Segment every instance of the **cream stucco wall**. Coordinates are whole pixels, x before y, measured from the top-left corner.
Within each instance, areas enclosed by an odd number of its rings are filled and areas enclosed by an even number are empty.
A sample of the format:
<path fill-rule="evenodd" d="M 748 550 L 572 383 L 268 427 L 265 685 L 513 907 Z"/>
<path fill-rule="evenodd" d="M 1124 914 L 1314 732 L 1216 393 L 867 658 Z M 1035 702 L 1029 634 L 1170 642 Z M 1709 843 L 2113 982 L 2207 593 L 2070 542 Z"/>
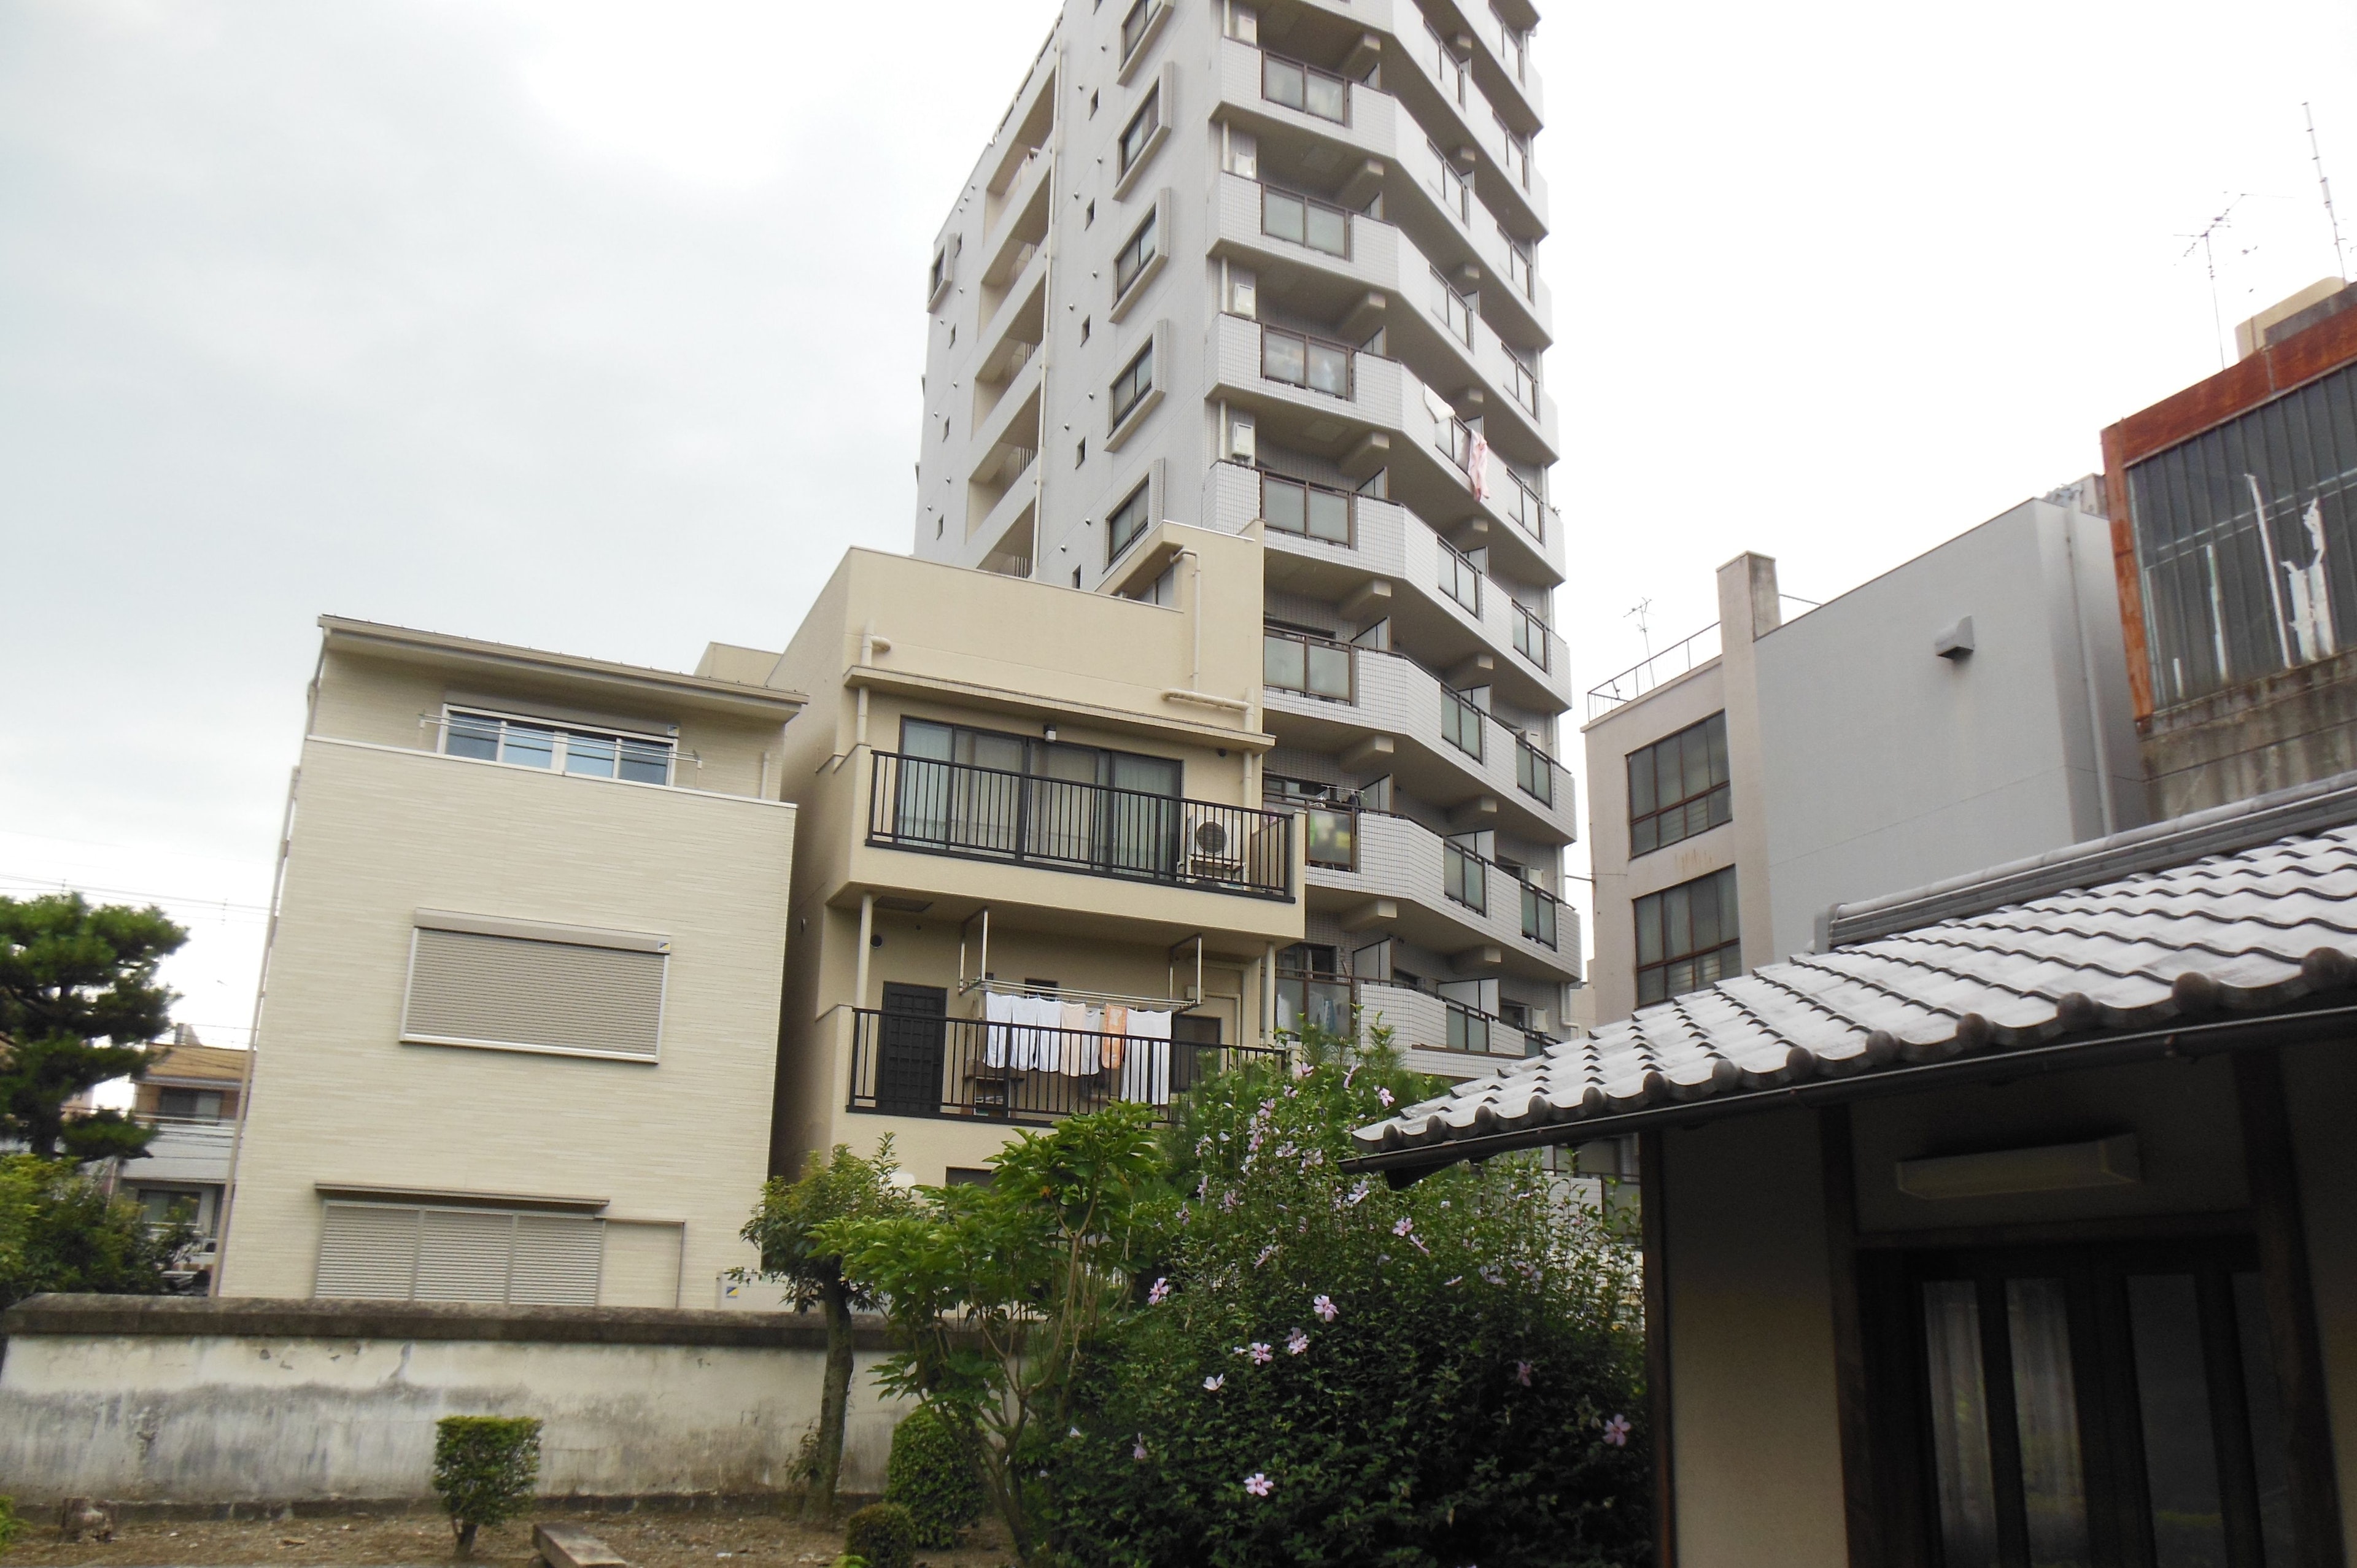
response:
<path fill-rule="evenodd" d="M 222 1294 L 303 1297 L 314 1287 L 323 1182 L 421 1190 L 605 1197 L 608 1227 L 607 1304 L 709 1305 L 716 1273 L 750 1259 L 736 1234 L 765 1174 L 795 808 L 751 797 L 573 777 L 419 751 L 419 693 L 452 685 L 369 659 L 330 659 L 322 674 L 316 730 L 305 746 L 221 1285 Z M 418 908 L 660 934 L 672 939 L 659 1059 L 651 1063 L 399 1043 L 413 914 Z M 749 791 L 786 709 L 768 718 L 699 716 L 708 764 L 739 769 Z M 498 691 L 496 670 L 467 682 Z"/>

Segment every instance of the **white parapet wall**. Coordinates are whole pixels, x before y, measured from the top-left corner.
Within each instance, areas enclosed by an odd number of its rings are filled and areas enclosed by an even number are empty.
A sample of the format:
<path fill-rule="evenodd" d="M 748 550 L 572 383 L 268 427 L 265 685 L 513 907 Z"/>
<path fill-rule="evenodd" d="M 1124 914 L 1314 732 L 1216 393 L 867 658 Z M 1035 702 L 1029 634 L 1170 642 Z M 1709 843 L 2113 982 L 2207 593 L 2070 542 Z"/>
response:
<path fill-rule="evenodd" d="M 82 1494 L 126 1502 L 205 1506 L 359 1501 L 427 1502 L 435 1422 L 452 1413 L 534 1416 L 544 1422 L 539 1492 L 554 1499 L 748 1498 L 790 1490 L 789 1470 L 820 1406 L 825 1334 L 817 1314 L 45 1295 L 0 1316 L 0 1476 L 24 1504 Z M 892 1428 L 903 1406 L 877 1396 L 871 1369 L 888 1351 L 878 1324 L 861 1322 L 841 1485 L 846 1493 L 880 1492 Z"/>

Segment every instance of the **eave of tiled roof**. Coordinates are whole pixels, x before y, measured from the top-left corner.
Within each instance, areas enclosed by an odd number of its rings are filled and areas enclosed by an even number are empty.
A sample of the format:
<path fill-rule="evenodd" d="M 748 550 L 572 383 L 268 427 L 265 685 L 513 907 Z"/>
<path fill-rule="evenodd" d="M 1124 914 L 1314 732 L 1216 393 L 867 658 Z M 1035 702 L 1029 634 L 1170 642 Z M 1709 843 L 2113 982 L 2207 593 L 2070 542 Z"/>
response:
<path fill-rule="evenodd" d="M 1471 1080 L 1355 1133 L 1366 1167 L 1421 1168 L 1536 1144 L 1586 1142 L 1641 1126 L 1704 1120 L 1758 1109 L 2168 1054 L 2190 1055 L 2329 1032 L 2357 1032 L 2357 828 L 2342 826 L 2145 871 L 1775 964 L 1647 1009 L 1493 1078 Z"/>

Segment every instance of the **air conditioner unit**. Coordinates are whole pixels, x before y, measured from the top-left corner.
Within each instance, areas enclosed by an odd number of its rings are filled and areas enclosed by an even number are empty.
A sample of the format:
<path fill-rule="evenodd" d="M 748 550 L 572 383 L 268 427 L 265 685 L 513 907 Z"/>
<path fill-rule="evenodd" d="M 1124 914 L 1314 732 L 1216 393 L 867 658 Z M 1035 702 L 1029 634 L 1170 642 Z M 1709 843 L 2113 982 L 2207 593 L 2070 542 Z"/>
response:
<path fill-rule="evenodd" d="M 1235 832 L 1226 822 L 1215 817 L 1205 816 L 1189 819 L 1185 825 L 1185 843 L 1182 851 L 1189 875 L 1224 880 L 1233 878 L 1242 869 L 1241 845 L 1237 844 Z"/>

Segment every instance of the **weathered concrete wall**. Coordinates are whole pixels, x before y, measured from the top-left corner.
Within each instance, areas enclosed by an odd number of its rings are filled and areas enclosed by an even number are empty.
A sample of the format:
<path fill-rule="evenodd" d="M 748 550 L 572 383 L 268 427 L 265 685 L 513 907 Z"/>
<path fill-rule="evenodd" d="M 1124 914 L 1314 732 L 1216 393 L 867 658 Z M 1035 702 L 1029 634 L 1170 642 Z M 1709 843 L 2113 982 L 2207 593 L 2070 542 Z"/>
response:
<path fill-rule="evenodd" d="M 2357 769 L 2357 651 L 2238 685 L 2215 696 L 2156 714 L 2140 726 L 2142 750 L 2161 818 L 2171 817 Z"/>
<path fill-rule="evenodd" d="M 646 1498 L 782 1491 L 802 1434 L 818 1414 L 824 1333 L 815 1315 L 606 1309 L 531 1309 L 43 1296 L 0 1316 L 0 1488 L 36 1504 L 75 1493 L 134 1501 L 202 1504 L 427 1498 L 435 1421 L 449 1413 L 533 1415 L 544 1421 L 540 1491 L 549 1497 Z M 878 1399 L 869 1372 L 887 1347 L 872 1324 L 860 1330 L 842 1485 L 845 1491 L 880 1492 L 898 1403 Z"/>

